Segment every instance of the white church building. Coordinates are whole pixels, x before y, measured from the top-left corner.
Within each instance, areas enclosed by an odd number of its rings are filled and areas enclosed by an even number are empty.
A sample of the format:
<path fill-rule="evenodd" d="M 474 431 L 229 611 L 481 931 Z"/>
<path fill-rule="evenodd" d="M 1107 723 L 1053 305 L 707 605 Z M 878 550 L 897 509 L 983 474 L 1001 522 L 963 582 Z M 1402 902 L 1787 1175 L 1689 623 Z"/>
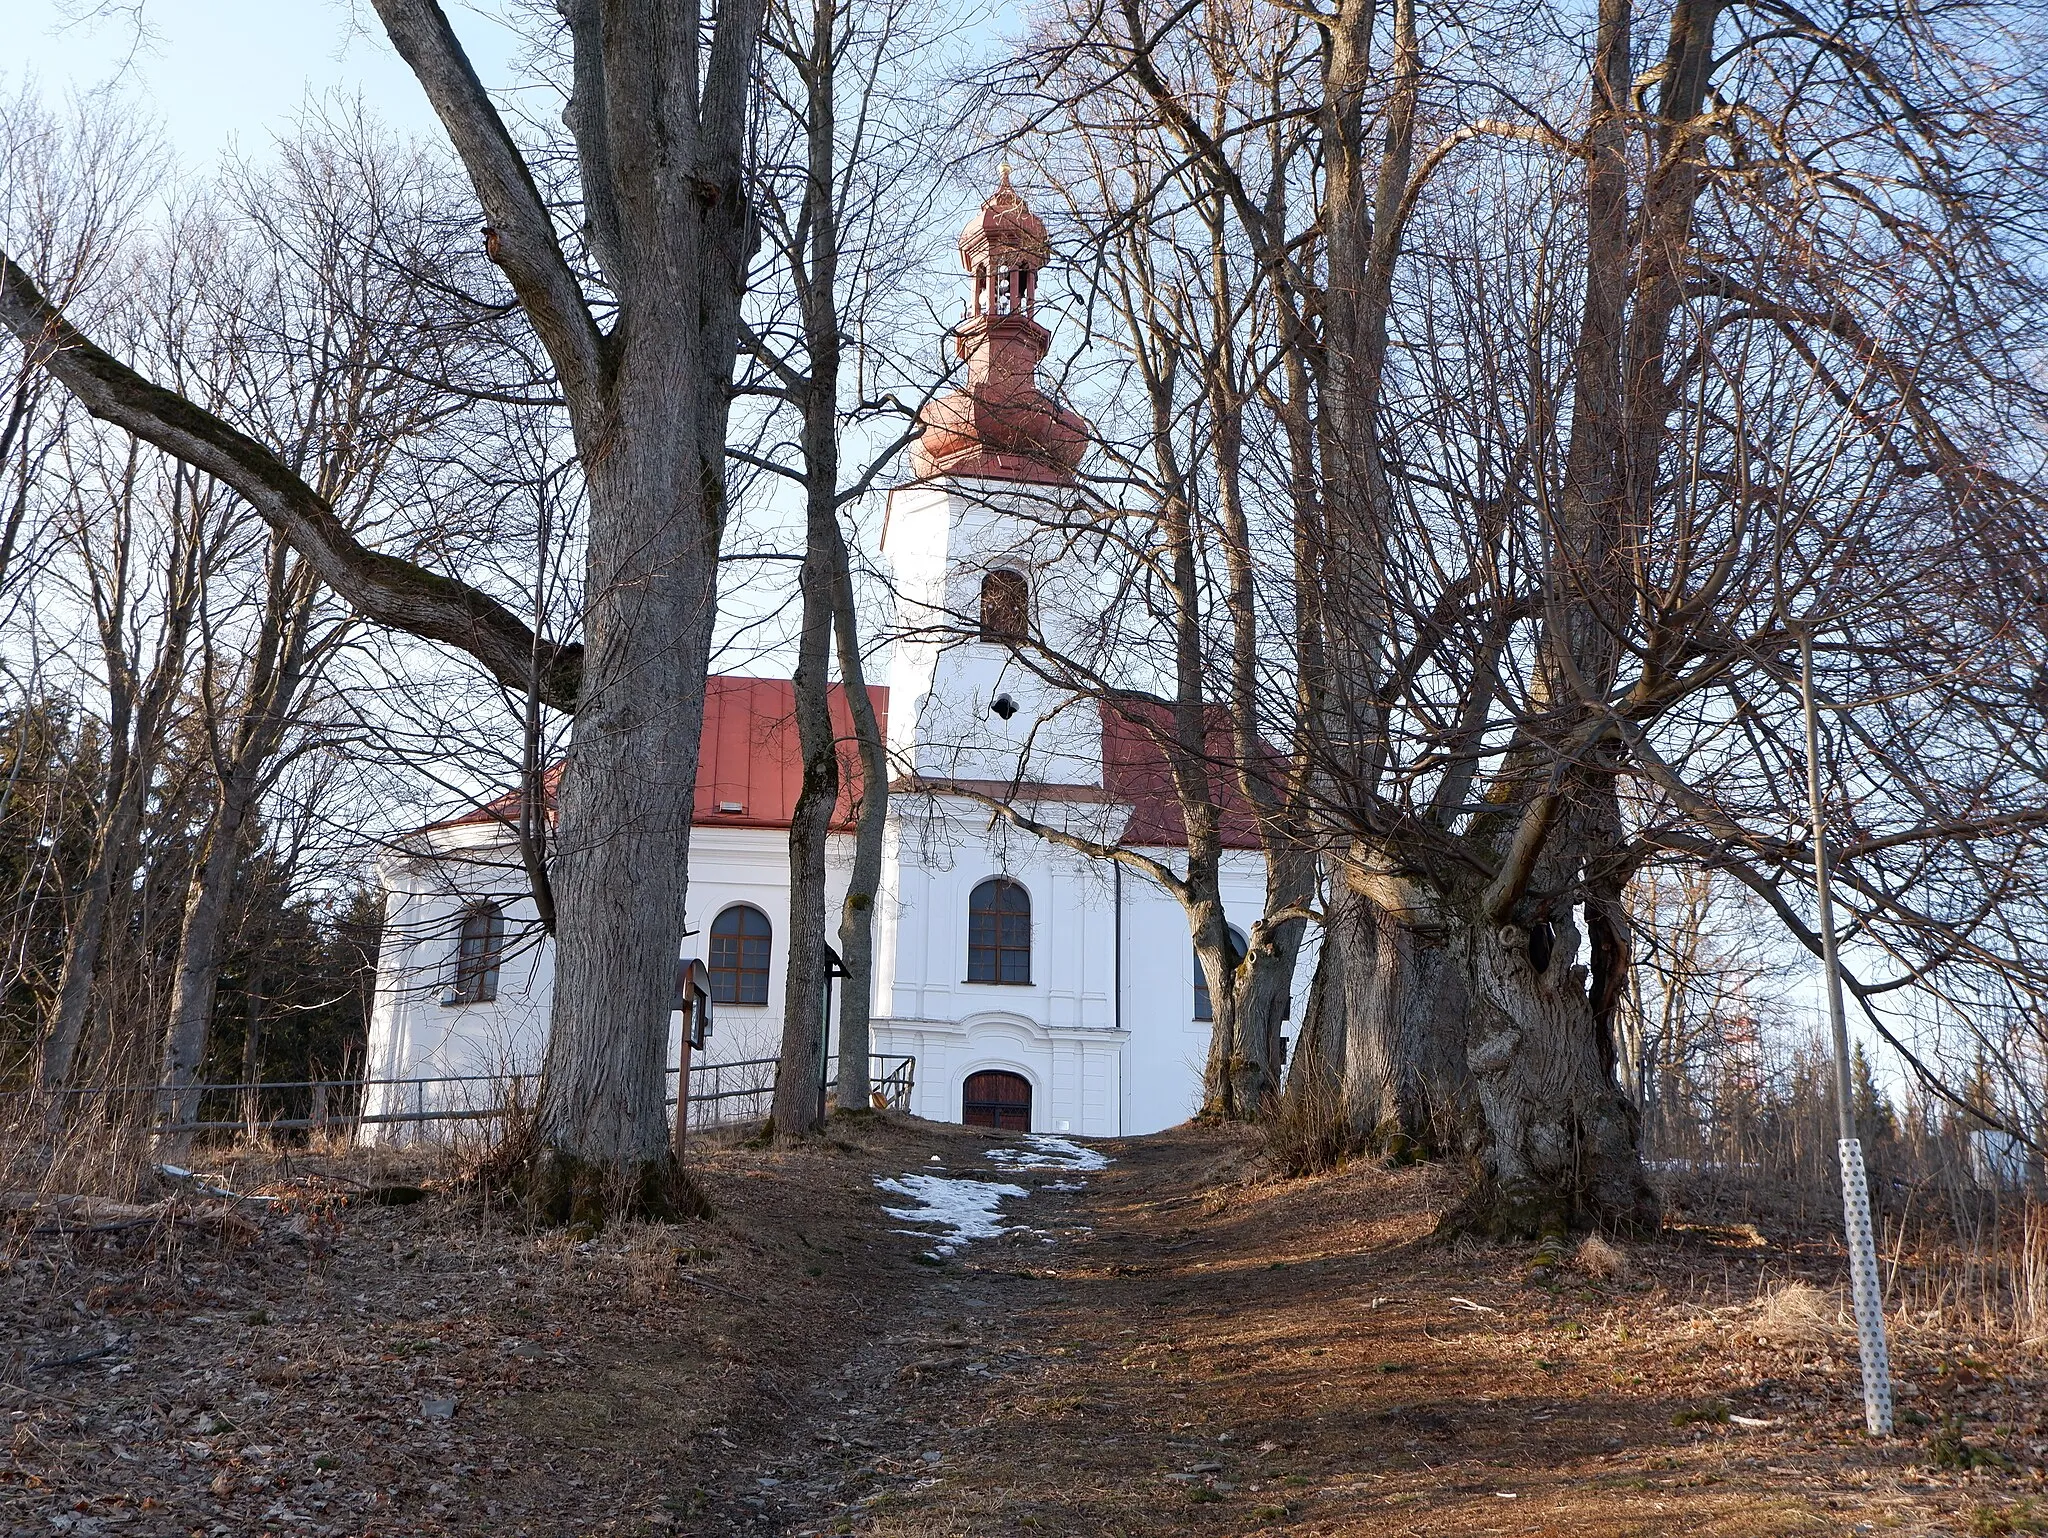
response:
<path fill-rule="evenodd" d="M 886 687 L 871 690 L 892 758 L 892 785 L 873 955 L 873 1051 L 915 1058 L 911 1110 L 929 1119 L 1088 1135 L 1140 1134 L 1182 1122 L 1197 1110 L 1210 1029 L 1207 995 L 1178 900 L 1143 873 L 1010 826 L 980 797 L 993 797 L 1094 844 L 1138 850 L 1179 869 L 1185 835 L 1165 764 L 1141 709 L 1066 694 L 1027 665 L 1026 639 L 1062 650 L 1061 627 L 1088 613 L 1094 576 L 1064 517 L 1087 426 L 1041 393 L 1034 376 L 1051 338 L 1034 317 L 1037 276 L 1049 253 L 1045 232 L 1006 178 L 960 239 L 974 299 L 956 339 L 968 367 L 964 388 L 931 403 L 912 455 L 913 480 L 890 492 L 882 543 L 898 602 Z M 373 1082 L 532 1073 L 544 1048 L 553 973 L 503 801 L 413 834 L 382 861 L 388 900 L 367 1066 Z M 714 676 L 709 682 L 690 854 L 685 955 L 708 966 L 714 1031 L 697 1064 L 772 1058 L 780 1047 L 789 886 L 787 832 L 801 773 L 788 681 Z M 1223 898 L 1234 927 L 1245 933 L 1262 907 L 1265 871 L 1243 806 L 1226 806 Z M 827 906 L 836 923 L 853 846 L 844 824 L 831 835 Z M 448 1091 L 372 1085 L 368 1112 L 447 1102 Z M 833 714 L 850 738 L 842 697 Z"/>

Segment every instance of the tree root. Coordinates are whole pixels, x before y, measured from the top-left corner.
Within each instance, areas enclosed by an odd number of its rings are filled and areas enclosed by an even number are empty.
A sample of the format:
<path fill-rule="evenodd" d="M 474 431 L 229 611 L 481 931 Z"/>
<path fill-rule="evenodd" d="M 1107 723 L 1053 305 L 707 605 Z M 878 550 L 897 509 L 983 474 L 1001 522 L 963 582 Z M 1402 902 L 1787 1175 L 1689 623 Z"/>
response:
<path fill-rule="evenodd" d="M 712 1217 L 713 1206 L 672 1154 L 631 1165 L 598 1163 L 546 1147 L 528 1165 L 525 1182 L 518 1188 L 530 1212 L 543 1221 L 598 1231 L 609 1221 L 635 1218 L 661 1222 L 678 1222 Z"/>
<path fill-rule="evenodd" d="M 659 1222 L 677 1222 L 707 1219 L 716 1214 L 708 1198 L 673 1154 L 628 1165 L 588 1160 L 529 1137 L 499 1147 L 494 1156 L 472 1174 L 467 1183 L 480 1188 L 510 1191 L 533 1218 L 544 1224 L 598 1232 L 609 1222 L 637 1219 Z"/>
<path fill-rule="evenodd" d="M 1655 1195 L 1644 1185 L 1628 1202 L 1598 1202 L 1589 1192 L 1551 1189 L 1528 1184 L 1507 1187 L 1480 1176 L 1465 1196 L 1439 1219 L 1433 1236 L 1442 1239 L 1470 1236 L 1505 1242 L 1536 1242 L 1538 1247 L 1531 1270 L 1546 1269 L 1545 1281 L 1561 1265 L 1564 1237 L 1575 1230 L 1617 1232 L 1638 1236 L 1655 1233 L 1662 1222 Z"/>

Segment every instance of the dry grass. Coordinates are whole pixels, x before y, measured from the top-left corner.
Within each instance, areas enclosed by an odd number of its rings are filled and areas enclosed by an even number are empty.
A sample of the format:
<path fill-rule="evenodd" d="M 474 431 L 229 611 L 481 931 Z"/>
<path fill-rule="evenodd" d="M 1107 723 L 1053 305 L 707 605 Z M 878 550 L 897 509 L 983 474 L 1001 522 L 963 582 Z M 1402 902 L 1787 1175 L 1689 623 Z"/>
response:
<path fill-rule="evenodd" d="M 2020 1310 L 2038 1219 L 2012 1212 L 1997 1246 L 1958 1247 L 1951 1213 L 1885 1248 L 1902 1416 L 1926 1421 L 1889 1445 L 1864 1440 L 1840 1304 L 1841 1254 L 1828 1227 L 1694 1207 L 1665 1238 L 1627 1246 L 1588 1238 L 1552 1282 L 1530 1283 L 1524 1247 L 1428 1238 L 1457 1186 L 1446 1170 L 1369 1165 L 1287 1181 L 1260 1174 L 1261 1139 L 1242 1129 L 1186 1130 L 1112 1147 L 1116 1162 L 1077 1192 L 1038 1191 L 1016 1215 L 1034 1228 L 930 1268 L 875 1210 L 874 1175 L 972 1163 L 989 1136 L 876 1116 L 835 1126 L 836 1142 L 772 1151 L 720 1135 L 692 1145 L 719 1217 L 684 1225 L 621 1224 L 592 1239 L 532 1229 L 505 1203 L 446 1191 L 486 1150 L 319 1156 L 287 1148 L 223 1153 L 207 1169 L 221 1185 L 280 1202 L 225 1205 L 238 1224 L 163 1222 L 105 1230 L 44 1214 L 13 1221 L 0 1274 L 0 1335 L 16 1353 L 0 1384 L 14 1439 L 0 1467 L 0 1533 L 76 1517 L 144 1536 L 288 1527 L 313 1534 L 858 1534 L 867 1537 L 1347 1538 L 1393 1534 L 1703 1535 L 2027 1532 L 2042 1506 L 2048 1373 L 2015 1343 L 2034 1327 Z M 1991 1457 L 1930 1469 L 1927 1438 L 1948 1426 Z M 364 1190 L 410 1181 L 437 1189 L 419 1206 L 375 1206 Z"/>
<path fill-rule="evenodd" d="M 1528 1281 L 1525 1248 L 1428 1238 L 1447 1193 L 1442 1171 L 1354 1166 L 1334 1174 L 1250 1184 L 1237 1177 L 1235 1133 L 1221 1128 L 1130 1142 L 1078 1202 L 1087 1233 L 1019 1277 L 1011 1256 L 971 1250 L 938 1314 L 964 1347 L 847 1411 L 857 1424 L 901 1423 L 913 1429 L 878 1437 L 873 1461 L 904 1468 L 935 1452 L 922 1478 L 881 1478 L 849 1468 L 830 1501 L 792 1438 L 760 1472 L 806 1485 L 804 1504 L 785 1507 L 786 1531 L 853 1532 L 868 1538 L 952 1538 L 958 1534 L 1288 1535 L 1292 1538 L 1572 1534 L 1574 1538 L 1965 1533 L 1981 1507 L 1999 1522 L 2033 1496 L 2048 1443 L 2038 1407 L 2048 1386 L 2015 1358 L 1980 1355 L 1975 1341 L 1926 1325 L 1900 1335 L 1901 1409 L 1936 1426 L 1957 1418 L 2014 1465 L 1930 1470 L 1921 1430 L 1876 1446 L 1862 1436 L 1854 1354 L 1829 1337 L 1842 1261 L 1825 1230 L 1763 1232 L 1701 1214 L 1666 1240 L 1585 1245 L 1552 1283 Z M 749 1513 L 734 1504 L 704 1534 L 744 1534 Z"/>
<path fill-rule="evenodd" d="M 49 1207 L 11 1217 L 0 1267 L 0 1332 L 13 1366 L 0 1374 L 0 1410 L 13 1413 L 14 1454 L 0 1457 L 0 1534 L 56 1514 L 108 1533 L 254 1532 L 278 1525 L 326 1534 L 644 1534 L 674 1530 L 668 1500 L 716 1473 L 737 1439 L 764 1435 L 813 1376 L 830 1374 L 862 1335 L 843 1326 L 929 1280 L 910 1258 L 916 1246 L 878 1222 L 872 1177 L 915 1167 L 951 1138 L 876 1115 L 831 1143 L 768 1151 L 702 1138 L 692 1156 L 720 1211 L 716 1220 L 675 1225 L 619 1224 L 593 1239 L 530 1227 L 513 1206 L 454 1188 L 487 1150 L 443 1146 L 320 1157 L 305 1150 L 216 1150 L 201 1166 L 212 1183 L 273 1201 L 210 1203 L 234 1222 L 204 1226 L 179 1217 L 111 1227 L 69 1221 Z M 424 1185 L 432 1194 L 417 1205 L 380 1206 L 367 1191 Z"/>
<path fill-rule="evenodd" d="M 1630 1269 L 1626 1254 L 1618 1246 L 1596 1234 L 1588 1236 L 1579 1243 L 1573 1257 L 1573 1268 L 1598 1282 L 1617 1282 L 1627 1278 Z"/>
<path fill-rule="evenodd" d="M 128 1202 L 145 1193 L 150 1184 L 151 1149 L 145 1106 L 89 1099 L 67 1119 L 53 1147 L 48 1133 L 50 1104 L 39 1096 L 10 1097 L 0 1103 L 6 1119 L 0 1121 L 0 1189 L 95 1195 Z"/>
<path fill-rule="evenodd" d="M 1775 1343 L 1817 1343 L 1837 1340 L 1848 1333 L 1838 1297 L 1806 1281 L 1792 1281 L 1773 1288 L 1757 1302 L 1751 1314 L 1758 1339 Z"/>
<path fill-rule="evenodd" d="M 2030 1203 L 2025 1210 L 2013 1270 L 2013 1287 L 2015 1307 L 2015 1327 L 2023 1345 L 2036 1346 L 2048 1341 L 2048 1214 L 2040 1205 Z"/>
<path fill-rule="evenodd" d="M 1301 1176 L 1325 1173 L 1340 1168 L 1351 1149 L 1351 1137 L 1343 1113 L 1341 1091 L 1321 1075 L 1294 1073 L 1273 1115 L 1261 1125 L 1263 1150 L 1269 1165 L 1285 1176 Z"/>

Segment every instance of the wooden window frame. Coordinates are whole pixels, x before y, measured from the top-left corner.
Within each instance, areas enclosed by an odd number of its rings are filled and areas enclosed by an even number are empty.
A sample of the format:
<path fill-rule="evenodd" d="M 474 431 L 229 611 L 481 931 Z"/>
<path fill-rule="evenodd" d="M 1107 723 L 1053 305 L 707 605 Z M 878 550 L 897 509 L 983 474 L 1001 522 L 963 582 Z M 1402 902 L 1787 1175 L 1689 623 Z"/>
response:
<path fill-rule="evenodd" d="M 1006 876 L 991 876 L 977 883 L 970 893 L 966 984 L 996 986 L 1029 986 L 1032 982 L 1032 906 L 1029 891 L 1020 883 Z M 1013 892 L 1022 906 L 998 907 L 998 900 Z"/>
<path fill-rule="evenodd" d="M 713 1004 L 761 1008 L 768 1005 L 773 957 L 773 924 L 766 914 L 753 904 L 744 902 L 729 904 L 716 915 L 709 930 L 706 962 Z M 730 916 L 739 916 L 740 929 L 731 934 L 721 934 L 720 927 Z M 758 919 L 764 931 L 756 935 L 746 932 L 744 914 Z M 755 959 L 754 947 L 758 947 L 758 965 L 749 964 Z M 745 996 L 758 991 L 759 997 Z"/>
<path fill-rule="evenodd" d="M 506 925 L 504 908 L 495 902 L 479 901 L 466 906 L 457 930 L 452 979 L 447 1002 L 458 1007 L 496 1001 L 505 944 Z"/>

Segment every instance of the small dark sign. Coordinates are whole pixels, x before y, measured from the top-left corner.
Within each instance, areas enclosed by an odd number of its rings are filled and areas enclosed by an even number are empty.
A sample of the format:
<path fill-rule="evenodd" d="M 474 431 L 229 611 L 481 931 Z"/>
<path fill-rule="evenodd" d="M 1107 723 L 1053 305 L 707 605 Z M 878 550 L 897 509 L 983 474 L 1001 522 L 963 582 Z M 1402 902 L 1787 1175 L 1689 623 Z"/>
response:
<path fill-rule="evenodd" d="M 707 968 L 702 961 L 693 957 L 678 960 L 671 1009 L 684 1013 L 686 1034 L 692 1048 L 702 1048 L 711 1033 L 712 1002 Z"/>

